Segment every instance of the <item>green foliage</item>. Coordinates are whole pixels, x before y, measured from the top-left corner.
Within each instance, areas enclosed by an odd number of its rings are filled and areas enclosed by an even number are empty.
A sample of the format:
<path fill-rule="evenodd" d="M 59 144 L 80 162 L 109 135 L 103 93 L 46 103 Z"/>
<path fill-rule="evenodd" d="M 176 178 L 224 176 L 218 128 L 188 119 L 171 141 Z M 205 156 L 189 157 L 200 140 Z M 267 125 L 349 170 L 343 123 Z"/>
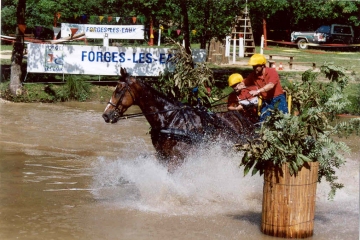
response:
<path fill-rule="evenodd" d="M 319 0 L 294 1 L 282 0 L 274 0 L 270 1 L 266 0 L 250 0 L 248 5 L 252 18 L 252 23 L 260 28 L 262 24 L 262 20 L 266 19 L 268 25 L 273 29 L 279 29 L 279 25 L 281 30 L 289 29 L 298 30 L 314 30 L 321 25 L 327 23 L 332 23 L 349 24 L 355 26 L 360 26 L 360 21 L 358 17 L 360 3 L 353 1 L 341 1 Z M 283 19 L 287 19 L 287 21 L 283 21 Z"/>
<path fill-rule="evenodd" d="M 109 14 L 117 14 L 121 13 L 122 20 L 126 19 L 129 20 L 126 16 L 130 16 L 128 8 L 124 7 L 124 2 L 121 1 L 105 0 L 100 1 L 96 0 L 80 1 L 70 2 L 67 0 L 60 0 L 56 1 L 52 0 L 26 0 L 26 23 L 28 31 L 38 25 L 47 27 L 52 29 L 54 21 L 54 14 L 57 12 L 61 12 L 61 16 L 57 23 L 65 22 L 70 23 L 79 23 L 81 19 L 80 17 L 75 17 L 75 13 L 79 16 L 85 14 L 88 16 L 99 16 Z M 1 26 L 2 26 L 1 32 L 4 34 L 14 33 L 16 25 L 16 9 L 17 1 L 5 1 L 8 2 L 1 10 L 2 20 Z M 128 24 L 130 22 L 124 22 L 124 24 Z M 97 23 L 99 23 L 97 18 Z"/>
<path fill-rule="evenodd" d="M 342 122 L 333 126 L 331 120 L 344 109 L 347 104 L 346 98 L 343 94 L 343 90 L 348 82 L 348 78 L 344 73 L 343 69 L 329 64 L 324 64 L 321 68 L 322 73 L 331 81 L 324 83 L 315 83 L 318 74 L 311 71 L 307 71 L 303 74 L 302 81 L 287 84 L 285 88 L 288 94 L 292 96 L 293 109 L 292 112 L 297 114 L 285 114 L 277 110 L 273 111 L 272 115 L 265 120 L 259 131 L 259 138 L 252 141 L 248 144 L 244 146 L 240 146 L 239 149 L 245 151 L 241 164 L 244 168 L 245 175 L 251 171 L 254 174 L 258 173 L 262 175 L 268 165 L 280 166 L 285 163 L 289 163 L 289 169 L 291 174 L 295 174 L 301 169 L 305 162 L 314 161 L 319 161 L 319 182 L 324 178 L 330 184 L 331 190 L 328 197 L 332 199 L 337 189 L 344 187 L 341 183 L 336 182 L 337 178 L 335 174 L 335 169 L 341 167 L 344 163 L 344 159 L 343 154 L 351 151 L 345 143 L 336 141 L 331 138 L 336 134 L 341 135 L 347 135 L 360 132 L 360 119 L 355 119 L 348 122 Z"/>
<path fill-rule="evenodd" d="M 197 32 L 195 36 L 191 34 L 192 38 L 195 40 L 199 40 L 203 37 L 209 40 L 214 37 L 218 39 L 224 39 L 226 35 L 230 34 L 231 30 L 230 26 L 236 15 L 238 15 L 244 6 L 240 1 L 238 2 L 227 0 L 213 1 L 215 0 L 201 0 L 199 1 L 191 1 L 188 8 L 190 23 L 190 30 L 195 29 Z"/>
<path fill-rule="evenodd" d="M 15 5 L 10 5 L 2 7 L 1 10 L 1 30 L 2 34 L 5 33 L 13 33 L 15 32 L 16 24 L 16 5 L 14 4 Z"/>
<path fill-rule="evenodd" d="M 92 84 L 88 83 L 81 79 L 73 77 L 72 75 L 68 75 L 66 79 L 66 83 L 61 90 L 57 92 L 57 94 L 61 100 L 65 101 L 70 100 L 72 100 L 85 101 L 89 96 L 91 85 Z"/>
<path fill-rule="evenodd" d="M 340 137 L 347 136 L 348 136 L 355 133 L 357 135 L 359 135 L 360 133 L 360 118 L 355 118 L 351 119 L 347 122 L 341 122 L 335 125 L 334 130 Z"/>
<path fill-rule="evenodd" d="M 348 97 L 350 104 L 345 107 L 345 112 L 343 113 L 355 115 L 360 115 L 360 84 L 358 81 L 357 83 L 349 84 L 349 85 L 345 87 L 344 91 Z"/>
<path fill-rule="evenodd" d="M 68 87 L 66 84 L 35 84 L 37 83 L 25 84 L 22 88 L 22 94 L 17 96 L 13 96 L 10 92 L 9 87 L 9 82 L 4 83 L 0 83 L 0 98 L 14 102 L 38 102 L 49 103 L 62 101 L 73 100 L 84 101 L 86 96 L 86 100 L 91 101 L 98 101 L 104 103 L 108 101 L 108 96 L 112 94 L 113 90 L 113 87 L 107 86 L 90 85 L 89 83 L 84 83 L 91 88 L 88 93 L 78 94 L 79 99 L 71 98 L 69 94 Z"/>
<path fill-rule="evenodd" d="M 66 0 L 26 0 L 26 22 L 28 31 L 39 25 L 53 29 L 54 15 L 57 11 L 62 13 L 58 22 L 77 23 L 82 23 L 79 16 L 86 14 L 90 24 L 100 24 L 97 16 L 116 15 L 121 17 L 119 24 L 129 24 L 131 15 L 145 16 L 145 25 L 149 26 L 150 18 L 153 19 L 155 32 L 160 23 L 170 30 L 183 29 L 183 21 L 179 4 L 184 0 L 132 0 L 126 1 L 104 0 L 94 0 L 70 2 Z M 260 38 L 263 29 L 262 22 L 266 18 L 268 28 L 274 30 L 314 30 L 323 23 L 332 22 L 344 24 L 350 24 L 355 27 L 360 25 L 360 21 L 358 16 L 359 8 L 358 2 L 350 1 L 313 0 L 301 1 L 275 0 L 248 0 L 248 7 L 256 40 Z M 193 42 L 207 42 L 213 38 L 223 39 L 231 30 L 232 21 L 245 7 L 245 1 L 221 0 L 199 0 L 195 1 L 186 1 L 189 20 L 189 29 L 197 31 L 195 35 L 190 33 Z M 1 17 L 1 30 L 2 34 L 14 33 L 16 26 L 16 9 L 17 1 L 6 0 L 2 1 Z M 180 39 L 183 35 L 175 36 L 176 32 L 172 37 Z M 105 20 L 101 24 L 108 24 Z"/>
<path fill-rule="evenodd" d="M 212 72 L 207 66 L 206 63 L 194 63 L 191 55 L 186 53 L 185 48 L 172 40 L 169 40 L 176 46 L 171 50 L 173 55 L 168 61 L 173 64 L 174 68 L 172 71 L 162 73 L 155 86 L 158 90 L 179 101 L 183 101 L 193 105 L 195 105 L 198 100 L 204 105 L 209 106 L 211 102 L 206 87 L 210 87 L 214 84 L 214 80 Z M 194 92 L 194 88 L 198 90 Z"/>
<path fill-rule="evenodd" d="M 47 103 L 54 102 L 58 101 L 58 97 L 56 96 L 56 92 L 57 88 L 56 87 L 51 85 L 37 84 L 28 84 L 24 85 L 21 89 L 21 93 L 17 96 L 13 96 L 9 90 L 9 86 L 10 82 L 0 83 L 0 97 L 7 100 L 15 102 L 42 102 Z"/>

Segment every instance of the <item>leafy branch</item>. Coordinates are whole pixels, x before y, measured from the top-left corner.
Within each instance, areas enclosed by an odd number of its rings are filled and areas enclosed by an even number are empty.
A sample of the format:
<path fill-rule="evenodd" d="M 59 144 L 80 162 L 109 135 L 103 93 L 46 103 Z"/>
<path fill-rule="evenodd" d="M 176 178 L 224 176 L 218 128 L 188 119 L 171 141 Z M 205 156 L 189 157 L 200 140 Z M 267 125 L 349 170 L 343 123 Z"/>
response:
<path fill-rule="evenodd" d="M 153 86 L 167 95 L 172 97 L 177 100 L 186 102 L 193 105 L 197 104 L 198 101 L 206 106 L 209 106 L 211 102 L 207 88 L 214 86 L 214 79 L 212 71 L 207 67 L 206 63 L 194 63 L 192 56 L 188 54 L 183 46 L 168 37 L 168 41 L 174 46 L 169 50 L 172 55 L 168 62 L 173 68 L 169 71 L 162 73 L 156 86 Z"/>
<path fill-rule="evenodd" d="M 326 83 L 317 82 L 318 73 L 307 71 L 303 73 L 301 82 L 289 83 L 285 88 L 286 92 L 292 96 L 292 114 L 285 114 L 276 109 L 273 111 L 271 116 L 265 120 L 259 131 L 259 138 L 251 141 L 246 146 L 238 146 L 239 150 L 245 151 L 241 164 L 244 168 L 245 175 L 251 171 L 252 176 L 258 172 L 261 176 L 269 165 L 280 166 L 288 162 L 289 169 L 291 174 L 295 174 L 308 162 L 319 161 L 319 183 L 324 177 L 331 187 L 328 197 L 332 199 L 338 189 L 342 188 L 343 184 L 337 182 L 337 178 L 335 169 L 340 168 L 345 162 L 343 154 L 351 152 L 349 148 L 345 143 L 336 141 L 331 138 L 336 134 L 347 136 L 354 133 L 359 134 L 360 130 L 360 119 L 356 119 L 346 122 L 342 122 L 334 125 L 332 121 L 344 108 L 349 103 L 343 94 L 343 90 L 348 82 L 348 79 L 343 68 L 325 63 L 321 68 L 321 72 L 331 81 Z"/>

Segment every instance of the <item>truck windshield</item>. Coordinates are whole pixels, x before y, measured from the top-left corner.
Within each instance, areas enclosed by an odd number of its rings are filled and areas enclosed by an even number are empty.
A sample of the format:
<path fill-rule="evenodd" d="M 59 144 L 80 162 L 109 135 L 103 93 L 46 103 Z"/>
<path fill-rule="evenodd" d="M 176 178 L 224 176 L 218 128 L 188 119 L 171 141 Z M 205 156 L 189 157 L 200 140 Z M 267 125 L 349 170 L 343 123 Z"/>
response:
<path fill-rule="evenodd" d="M 330 26 L 323 26 L 319 27 L 316 31 L 318 33 L 325 33 L 330 34 Z"/>

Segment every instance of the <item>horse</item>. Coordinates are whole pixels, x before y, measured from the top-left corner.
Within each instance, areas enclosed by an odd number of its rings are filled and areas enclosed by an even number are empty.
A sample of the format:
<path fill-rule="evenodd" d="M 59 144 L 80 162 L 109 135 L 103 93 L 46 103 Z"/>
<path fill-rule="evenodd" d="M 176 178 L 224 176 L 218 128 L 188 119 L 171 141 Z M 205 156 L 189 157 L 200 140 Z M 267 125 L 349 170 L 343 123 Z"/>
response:
<path fill-rule="evenodd" d="M 132 105 L 138 105 L 146 119 L 149 123 L 151 128 L 150 132 L 152 143 L 155 149 L 157 160 L 168 168 L 169 172 L 173 172 L 183 163 L 186 156 L 189 152 L 195 149 L 202 143 L 222 139 L 231 143 L 244 144 L 253 137 L 255 126 L 237 111 L 232 111 L 217 113 L 210 112 L 203 106 L 193 106 L 187 105 L 167 97 L 150 86 L 146 83 L 127 73 L 126 69 L 122 68 L 120 69 L 121 76 L 111 97 L 102 115 L 106 123 L 116 123 Z"/>

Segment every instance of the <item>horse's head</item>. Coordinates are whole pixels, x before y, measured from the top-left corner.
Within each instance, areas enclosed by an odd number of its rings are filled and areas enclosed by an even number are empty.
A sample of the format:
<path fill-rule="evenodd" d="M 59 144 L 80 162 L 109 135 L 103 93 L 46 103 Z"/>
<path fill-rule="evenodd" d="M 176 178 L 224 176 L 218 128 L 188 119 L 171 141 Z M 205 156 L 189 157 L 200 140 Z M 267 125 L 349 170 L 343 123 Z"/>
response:
<path fill-rule="evenodd" d="M 124 68 L 121 68 L 121 77 L 119 81 L 116 86 L 115 91 L 114 91 L 110 100 L 108 103 L 102 116 L 106 122 L 114 123 L 118 121 L 119 119 L 130 106 L 134 104 L 135 100 L 135 97 L 132 91 L 130 86 L 135 80 L 135 78 L 130 76 L 129 75 Z"/>

